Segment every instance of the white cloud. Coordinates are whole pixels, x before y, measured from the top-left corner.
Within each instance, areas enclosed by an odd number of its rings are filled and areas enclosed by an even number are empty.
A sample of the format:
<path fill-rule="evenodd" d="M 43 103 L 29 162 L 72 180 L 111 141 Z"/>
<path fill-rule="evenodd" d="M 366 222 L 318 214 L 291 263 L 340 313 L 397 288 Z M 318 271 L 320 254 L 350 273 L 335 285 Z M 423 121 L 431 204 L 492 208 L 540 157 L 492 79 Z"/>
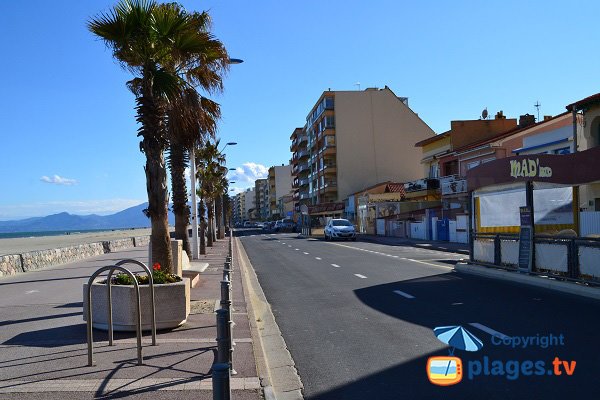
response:
<path fill-rule="evenodd" d="M 250 162 L 245 162 L 242 166 L 237 168 L 229 173 L 229 181 L 235 181 L 238 186 L 247 187 L 254 185 L 255 180 L 268 177 L 268 168 L 261 164 Z"/>
<path fill-rule="evenodd" d="M 109 199 L 105 200 L 67 201 L 41 202 L 15 205 L 0 205 L 0 220 L 9 220 L 43 216 L 54 214 L 62 212 L 67 212 L 71 214 L 84 215 L 92 214 L 107 215 L 118 212 L 130 207 L 138 205 L 147 201 L 142 199 Z"/>
<path fill-rule="evenodd" d="M 44 176 L 43 176 L 39 179 L 44 182 L 59 185 L 64 185 L 69 186 L 77 184 L 77 180 L 68 178 L 64 178 L 57 175 L 53 175 L 52 177 Z"/>

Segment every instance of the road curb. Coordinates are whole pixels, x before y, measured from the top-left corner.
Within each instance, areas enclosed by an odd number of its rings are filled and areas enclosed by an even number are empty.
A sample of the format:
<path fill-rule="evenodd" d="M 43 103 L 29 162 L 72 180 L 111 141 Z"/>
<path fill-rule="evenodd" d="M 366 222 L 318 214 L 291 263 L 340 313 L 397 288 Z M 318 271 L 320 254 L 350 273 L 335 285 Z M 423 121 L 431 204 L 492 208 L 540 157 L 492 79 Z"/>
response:
<path fill-rule="evenodd" d="M 290 353 L 272 312 L 270 305 L 267 301 L 254 269 L 239 238 L 235 237 L 234 241 L 242 277 L 243 292 L 246 301 L 257 370 L 266 400 L 303 400 L 302 390 L 303 386 Z"/>
<path fill-rule="evenodd" d="M 396 243 L 386 243 L 385 241 L 381 241 L 375 238 L 358 235 L 357 238 L 363 241 L 378 244 L 389 245 L 402 244 L 411 246 L 417 248 L 433 250 L 454 253 L 458 254 L 469 255 L 469 250 L 447 248 L 443 248 L 435 244 L 429 243 L 425 244 L 415 243 L 408 241 L 399 241 Z"/>
<path fill-rule="evenodd" d="M 600 300 L 600 289 L 580 285 L 573 282 L 567 282 L 556 280 L 551 278 L 521 274 L 517 272 L 496 269 L 477 264 L 457 263 L 454 269 L 459 272 L 485 277 L 497 279 L 549 289 L 555 291 L 581 296 L 597 300 Z"/>

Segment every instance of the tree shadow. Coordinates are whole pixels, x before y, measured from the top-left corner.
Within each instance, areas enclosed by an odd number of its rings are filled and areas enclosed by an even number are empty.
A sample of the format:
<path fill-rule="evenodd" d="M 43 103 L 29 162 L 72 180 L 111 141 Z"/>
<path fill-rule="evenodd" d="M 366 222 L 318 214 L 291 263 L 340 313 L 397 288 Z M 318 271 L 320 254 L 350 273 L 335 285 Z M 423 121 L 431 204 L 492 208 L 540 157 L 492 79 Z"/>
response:
<path fill-rule="evenodd" d="M 452 387 L 438 387 L 428 382 L 426 370 L 428 356 L 445 356 L 444 351 L 427 354 L 326 392 L 307 397 L 312 400 L 349 399 L 448 398 L 470 398 L 493 399 L 518 398 L 597 398 L 600 392 L 594 372 L 597 368 L 600 343 L 588 339 L 600 330 L 600 323 L 596 317 L 600 309 L 600 303 L 572 296 L 562 296 L 548 290 L 464 275 L 459 273 L 446 273 L 426 277 L 394 282 L 357 289 L 353 292 L 362 303 L 382 313 L 407 323 L 401 326 L 417 325 L 431 329 L 431 339 L 436 340 L 432 329 L 441 326 L 460 325 L 466 328 L 484 343 L 483 348 L 477 352 L 456 351 L 455 355 L 463 359 L 463 369 L 466 377 L 470 361 L 483 363 L 483 359 L 509 361 L 545 361 L 547 369 L 552 369 L 552 362 L 557 355 L 563 360 L 577 360 L 577 372 L 572 376 L 521 376 L 512 380 L 504 376 L 474 376 Z M 509 336 L 524 336 L 565 335 L 565 345 L 545 346 L 537 345 L 514 348 L 492 340 L 492 335 L 478 328 L 471 323 L 483 325 Z M 410 299 L 395 290 L 415 297 Z"/>
<path fill-rule="evenodd" d="M 38 317 L 27 318 L 18 320 L 10 320 L 0 321 L 0 327 L 10 325 L 22 323 L 41 321 L 60 318 L 70 317 L 75 316 L 82 315 L 82 312 L 76 312 L 72 313 L 53 315 L 49 315 Z"/>

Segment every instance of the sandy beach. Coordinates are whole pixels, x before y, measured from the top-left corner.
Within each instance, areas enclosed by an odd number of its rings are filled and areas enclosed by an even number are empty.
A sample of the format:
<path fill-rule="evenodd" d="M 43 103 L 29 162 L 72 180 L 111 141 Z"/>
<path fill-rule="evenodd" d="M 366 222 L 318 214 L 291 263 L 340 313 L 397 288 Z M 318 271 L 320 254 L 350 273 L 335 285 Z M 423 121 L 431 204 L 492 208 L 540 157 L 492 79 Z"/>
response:
<path fill-rule="evenodd" d="M 0 255 L 14 254 L 18 254 L 30 251 L 60 248 L 78 244 L 98 242 L 116 239 L 126 238 L 136 236 L 143 236 L 150 235 L 150 228 L 138 228 L 136 229 L 83 233 L 76 233 L 68 235 L 19 238 L 14 238 L 0 239 Z"/>

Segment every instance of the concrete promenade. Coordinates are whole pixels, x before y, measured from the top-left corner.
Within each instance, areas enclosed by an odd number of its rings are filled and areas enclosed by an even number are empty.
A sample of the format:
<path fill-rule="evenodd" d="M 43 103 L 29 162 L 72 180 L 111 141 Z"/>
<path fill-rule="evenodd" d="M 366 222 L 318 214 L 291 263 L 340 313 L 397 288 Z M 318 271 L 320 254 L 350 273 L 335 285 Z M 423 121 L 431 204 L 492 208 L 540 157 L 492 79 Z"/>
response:
<path fill-rule="evenodd" d="M 218 240 L 201 260 L 210 264 L 200 276 L 200 283 L 191 290 L 191 313 L 186 323 L 175 330 L 157 332 L 158 346 L 151 346 L 150 332 L 144 332 L 143 350 L 144 366 L 137 366 L 135 334 L 115 333 L 115 346 L 109 347 L 105 332 L 95 330 L 95 366 L 87 367 L 86 326 L 82 319 L 82 285 L 96 269 L 125 258 L 147 261 L 147 247 L 139 247 L 98 256 L 72 263 L 0 278 L 0 399 L 91 399 L 95 398 L 170 399 L 212 399 L 211 367 L 216 353 L 216 330 L 214 309 L 220 297 L 220 284 L 228 240 Z M 234 368 L 238 372 L 231 380 L 233 399 L 261 399 L 262 392 L 257 372 L 252 339 L 242 284 L 242 275 L 236 267 L 236 260 L 234 255 L 233 294 L 233 318 L 236 324 L 233 332 L 236 345 L 233 357 Z"/>

